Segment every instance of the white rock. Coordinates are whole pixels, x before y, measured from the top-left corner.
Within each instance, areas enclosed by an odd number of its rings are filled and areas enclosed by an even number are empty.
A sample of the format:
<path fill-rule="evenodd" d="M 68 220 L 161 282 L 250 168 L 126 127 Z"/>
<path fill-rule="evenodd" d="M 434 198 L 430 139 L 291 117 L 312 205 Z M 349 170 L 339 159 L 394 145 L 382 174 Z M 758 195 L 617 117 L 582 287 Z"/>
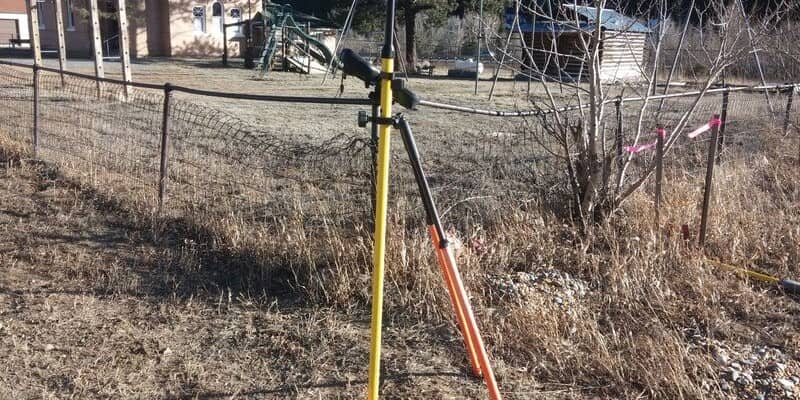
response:
<path fill-rule="evenodd" d="M 792 391 L 794 387 L 794 382 L 788 379 L 778 379 L 777 382 L 781 385 L 784 390 L 788 391 Z"/>
<path fill-rule="evenodd" d="M 752 371 L 748 370 L 747 372 L 743 372 L 741 375 L 740 383 L 744 385 L 745 385 L 753 381 L 752 375 Z"/>

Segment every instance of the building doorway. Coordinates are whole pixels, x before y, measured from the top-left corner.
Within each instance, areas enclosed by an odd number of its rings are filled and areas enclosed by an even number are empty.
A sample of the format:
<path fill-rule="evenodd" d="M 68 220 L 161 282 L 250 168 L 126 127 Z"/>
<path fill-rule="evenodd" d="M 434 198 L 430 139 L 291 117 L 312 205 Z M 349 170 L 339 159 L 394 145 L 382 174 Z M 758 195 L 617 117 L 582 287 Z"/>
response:
<path fill-rule="evenodd" d="M 116 0 L 104 0 L 98 2 L 99 14 L 99 19 L 101 34 L 103 56 L 113 58 L 119 57 L 120 53 L 119 36 L 119 32 L 118 9 Z"/>

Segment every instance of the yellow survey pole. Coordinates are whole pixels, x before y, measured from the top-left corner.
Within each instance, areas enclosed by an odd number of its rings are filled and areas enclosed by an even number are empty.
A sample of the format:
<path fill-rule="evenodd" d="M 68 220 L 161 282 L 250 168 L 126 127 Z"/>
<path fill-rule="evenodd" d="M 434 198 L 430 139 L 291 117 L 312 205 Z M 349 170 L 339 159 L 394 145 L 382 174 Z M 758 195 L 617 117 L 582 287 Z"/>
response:
<path fill-rule="evenodd" d="M 384 274 L 387 210 L 388 201 L 391 127 L 390 123 L 392 98 L 391 79 L 394 67 L 393 46 L 395 0 L 388 0 L 387 5 L 386 26 L 384 44 L 381 55 L 382 73 L 379 85 L 380 95 L 380 120 L 372 123 L 380 122 L 379 133 L 375 211 L 375 226 L 373 256 L 372 309 L 370 355 L 368 386 L 368 400 L 378 400 L 380 381 L 380 365 Z"/>

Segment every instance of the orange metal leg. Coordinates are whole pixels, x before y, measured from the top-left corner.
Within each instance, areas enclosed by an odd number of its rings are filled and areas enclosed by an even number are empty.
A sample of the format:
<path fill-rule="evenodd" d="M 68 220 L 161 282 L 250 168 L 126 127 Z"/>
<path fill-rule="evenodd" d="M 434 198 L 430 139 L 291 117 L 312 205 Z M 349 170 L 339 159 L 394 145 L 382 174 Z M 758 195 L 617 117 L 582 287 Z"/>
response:
<path fill-rule="evenodd" d="M 465 313 L 463 308 L 463 304 L 459 301 L 452 277 L 446 267 L 446 258 L 444 252 L 440 247 L 440 241 L 436 229 L 434 225 L 430 225 L 429 229 L 436 252 L 437 258 L 442 271 L 451 301 L 455 310 L 458 324 L 464 339 L 466 348 L 471 365 L 476 376 L 481 376 L 482 372 L 481 365 L 478 359 L 475 345 L 469 330 L 466 325 Z"/>
<path fill-rule="evenodd" d="M 460 303 L 463 307 L 466 325 L 475 349 L 483 372 L 483 376 L 488 388 L 491 400 L 501 400 L 501 396 L 496 381 L 486 350 L 479 331 L 460 275 L 456 267 L 452 253 L 447 249 L 441 249 L 444 254 L 445 266 L 452 278 L 456 294 Z"/>

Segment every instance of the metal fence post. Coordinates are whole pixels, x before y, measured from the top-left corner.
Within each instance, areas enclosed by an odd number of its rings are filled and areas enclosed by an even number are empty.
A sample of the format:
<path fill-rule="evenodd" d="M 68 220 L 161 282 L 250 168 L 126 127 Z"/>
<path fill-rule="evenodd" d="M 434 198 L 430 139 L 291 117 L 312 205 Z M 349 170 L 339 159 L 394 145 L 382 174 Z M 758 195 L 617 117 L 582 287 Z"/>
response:
<path fill-rule="evenodd" d="M 160 158 L 160 170 L 158 190 L 158 208 L 159 214 L 162 210 L 166 194 L 167 167 L 169 139 L 169 113 L 172 88 L 170 83 L 164 83 L 164 96 L 162 120 L 161 133 Z"/>
<path fill-rule="evenodd" d="M 725 134 L 728 111 L 729 103 L 729 96 L 730 92 L 727 90 L 723 93 L 722 102 L 722 106 L 720 118 L 719 135 L 719 139 L 717 151 L 716 163 L 720 164 L 721 157 L 725 142 Z"/>
<path fill-rule="evenodd" d="M 309 41 L 306 37 L 305 40 L 305 50 L 307 59 L 307 63 L 308 75 L 310 76 L 312 73 L 312 60 L 310 46 Z M 305 27 L 306 35 L 309 36 L 311 35 L 311 27 L 310 22 L 306 22 Z"/>
<path fill-rule="evenodd" d="M 40 66 L 34 63 L 33 67 L 33 121 L 32 144 L 33 158 L 37 158 L 39 130 L 39 115 L 40 101 L 39 84 Z"/>
<path fill-rule="evenodd" d="M 665 133 L 664 127 L 659 125 L 657 131 L 656 154 L 656 176 L 654 201 L 655 215 L 656 229 L 660 229 L 660 207 L 662 194 L 663 162 L 663 156 Z"/>
<path fill-rule="evenodd" d="M 792 107 L 795 88 L 793 84 L 789 89 L 786 106 L 784 123 L 783 126 L 783 131 L 784 135 L 788 134 L 789 127 L 790 125 L 791 111 Z"/>
<path fill-rule="evenodd" d="M 223 46 L 222 61 L 222 65 L 224 66 L 228 66 L 228 47 L 227 32 L 227 28 L 224 23 L 223 26 L 222 32 L 223 36 Z"/>
<path fill-rule="evenodd" d="M 286 39 L 287 41 L 288 31 L 284 25 L 281 30 L 281 49 L 282 53 L 281 64 L 282 71 L 286 71 L 288 66 L 287 55 L 287 44 Z"/>
<path fill-rule="evenodd" d="M 702 207 L 701 222 L 698 242 L 701 247 L 704 245 L 706 236 L 707 227 L 711 193 L 716 153 L 718 142 L 720 124 L 716 123 L 712 123 L 711 131 L 712 135 L 709 145 L 709 149 L 707 163 L 707 168 L 705 180 L 704 193 Z M 715 115 L 713 121 L 719 121 L 720 115 Z"/>
<path fill-rule="evenodd" d="M 623 149 L 623 99 L 620 95 L 615 102 L 617 126 L 616 129 L 616 151 L 618 168 L 621 170 L 624 166 Z"/>

